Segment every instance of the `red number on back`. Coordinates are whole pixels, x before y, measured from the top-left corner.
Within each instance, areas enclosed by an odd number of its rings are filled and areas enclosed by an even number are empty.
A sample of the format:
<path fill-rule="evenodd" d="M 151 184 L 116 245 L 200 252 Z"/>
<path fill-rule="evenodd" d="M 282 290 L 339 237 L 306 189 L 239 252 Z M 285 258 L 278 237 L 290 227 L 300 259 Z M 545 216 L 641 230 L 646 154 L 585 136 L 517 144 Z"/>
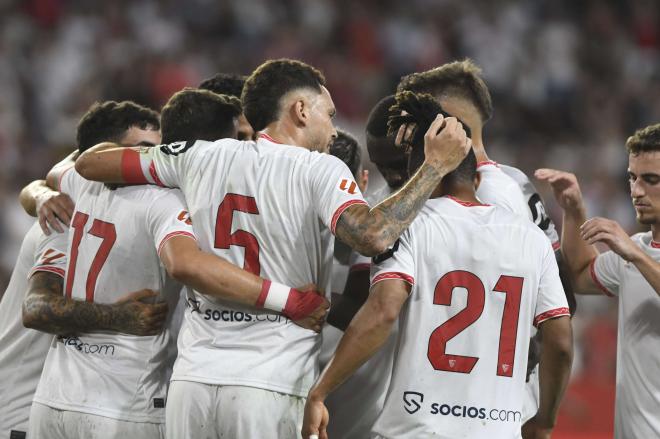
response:
<path fill-rule="evenodd" d="M 466 271 L 454 271 L 446 274 L 438 281 L 434 294 L 434 304 L 447 306 L 451 305 L 451 299 L 454 288 L 461 287 L 467 289 L 467 306 L 462 310 L 433 331 L 429 340 L 428 357 L 434 369 L 453 372 L 470 373 L 478 361 L 478 357 L 455 355 L 445 353 L 447 342 L 471 325 L 478 319 L 483 311 L 485 299 L 484 287 L 480 279 L 475 275 Z"/>
<path fill-rule="evenodd" d="M 235 211 L 258 215 L 259 213 L 254 197 L 235 194 L 227 194 L 218 208 L 215 231 L 215 240 L 214 247 L 221 249 L 229 249 L 231 245 L 241 246 L 245 248 L 243 269 L 256 275 L 260 275 L 259 246 L 257 239 L 254 235 L 244 230 L 237 230 L 231 234 L 234 210 Z"/>
<path fill-rule="evenodd" d="M 485 289 L 482 281 L 474 274 L 467 271 L 458 270 L 445 274 L 436 285 L 434 296 L 434 304 L 450 306 L 454 288 L 465 288 L 467 292 L 467 303 L 466 307 L 433 331 L 430 336 L 427 357 L 435 370 L 464 373 L 470 373 L 479 359 L 478 357 L 455 355 L 446 353 L 446 346 L 448 341 L 455 337 L 478 320 L 483 311 L 485 303 Z M 505 293 L 506 297 L 502 318 L 499 341 L 497 372 L 498 376 L 513 377 L 517 331 L 524 278 L 502 275 L 494 287 L 493 291 Z"/>
<path fill-rule="evenodd" d="M 116 240 L 116 230 L 114 224 L 95 219 L 88 233 L 103 240 L 100 245 L 90 267 L 86 281 L 86 301 L 93 302 L 97 279 L 103 266 L 106 261 L 113 246 Z M 78 257 L 78 249 L 84 234 L 84 228 L 88 221 L 89 217 L 87 214 L 77 211 L 74 216 L 71 226 L 74 230 L 69 265 L 67 272 L 65 291 L 65 295 L 71 299 L 72 294 L 72 289 Z"/>

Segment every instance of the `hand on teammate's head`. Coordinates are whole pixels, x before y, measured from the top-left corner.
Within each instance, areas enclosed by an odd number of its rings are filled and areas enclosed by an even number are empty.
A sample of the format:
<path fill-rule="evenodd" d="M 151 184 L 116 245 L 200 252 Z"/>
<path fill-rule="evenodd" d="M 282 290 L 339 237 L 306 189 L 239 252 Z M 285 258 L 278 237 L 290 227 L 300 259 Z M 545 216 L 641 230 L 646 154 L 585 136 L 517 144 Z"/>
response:
<path fill-rule="evenodd" d="M 553 169 L 542 168 L 537 170 L 534 174 L 536 178 L 549 184 L 553 190 L 555 198 L 562 209 L 569 211 L 577 211 L 585 209 L 579 185 L 576 176 L 571 173 Z"/>

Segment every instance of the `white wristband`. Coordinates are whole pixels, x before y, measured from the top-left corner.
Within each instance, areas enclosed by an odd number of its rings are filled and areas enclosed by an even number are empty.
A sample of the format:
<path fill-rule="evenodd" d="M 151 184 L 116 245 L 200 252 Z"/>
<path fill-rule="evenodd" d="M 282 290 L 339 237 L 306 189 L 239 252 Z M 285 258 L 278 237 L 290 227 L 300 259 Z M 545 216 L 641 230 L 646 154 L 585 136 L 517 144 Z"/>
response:
<path fill-rule="evenodd" d="M 264 304 L 264 308 L 270 309 L 278 312 L 282 312 L 286 305 L 289 295 L 291 288 L 285 285 L 274 282 L 272 281 L 269 289 Z"/>

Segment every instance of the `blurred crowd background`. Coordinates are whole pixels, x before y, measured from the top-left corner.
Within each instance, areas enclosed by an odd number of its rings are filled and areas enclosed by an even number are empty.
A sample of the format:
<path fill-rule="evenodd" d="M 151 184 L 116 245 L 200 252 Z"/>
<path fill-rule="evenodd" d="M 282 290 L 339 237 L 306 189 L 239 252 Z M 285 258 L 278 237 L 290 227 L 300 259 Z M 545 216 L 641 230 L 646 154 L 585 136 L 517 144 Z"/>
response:
<path fill-rule="evenodd" d="M 21 187 L 44 173 L 74 146 L 76 121 L 94 101 L 130 99 L 158 110 L 172 93 L 221 71 L 247 74 L 266 58 L 289 57 L 301 59 L 323 69 L 338 110 L 337 124 L 361 138 L 369 109 L 382 97 L 393 91 L 401 75 L 469 56 L 481 66 L 494 98 L 495 115 L 484 131 L 487 150 L 494 160 L 517 166 L 529 173 L 539 167 L 556 167 L 577 173 L 591 214 L 615 218 L 631 233 L 638 231 L 628 193 L 624 142 L 636 129 L 660 121 L 660 3 L 653 0 L 472 0 L 164 0 L 160 1 L 0 0 L 0 209 L 0 238 L 3 250 L 0 256 L 0 289 L 6 285 L 23 236 L 31 221 L 18 206 L 17 195 Z M 562 411 L 558 435 L 567 438 L 611 437 L 616 347 L 616 302 L 599 297 L 581 301 L 575 321 L 577 350 L 572 384 Z M 560 213 L 546 189 L 540 187 L 554 221 L 560 221 Z"/>

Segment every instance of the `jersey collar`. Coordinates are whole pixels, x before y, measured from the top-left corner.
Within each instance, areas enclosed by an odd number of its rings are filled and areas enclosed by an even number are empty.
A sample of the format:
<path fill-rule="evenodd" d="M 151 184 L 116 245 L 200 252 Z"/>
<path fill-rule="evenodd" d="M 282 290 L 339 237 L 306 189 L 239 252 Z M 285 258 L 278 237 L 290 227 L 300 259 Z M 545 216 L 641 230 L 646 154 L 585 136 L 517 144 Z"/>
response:
<path fill-rule="evenodd" d="M 475 203 L 464 201 L 450 195 L 445 195 L 444 198 L 447 198 L 463 206 L 468 207 L 485 207 L 492 206 L 489 204 Z"/>

